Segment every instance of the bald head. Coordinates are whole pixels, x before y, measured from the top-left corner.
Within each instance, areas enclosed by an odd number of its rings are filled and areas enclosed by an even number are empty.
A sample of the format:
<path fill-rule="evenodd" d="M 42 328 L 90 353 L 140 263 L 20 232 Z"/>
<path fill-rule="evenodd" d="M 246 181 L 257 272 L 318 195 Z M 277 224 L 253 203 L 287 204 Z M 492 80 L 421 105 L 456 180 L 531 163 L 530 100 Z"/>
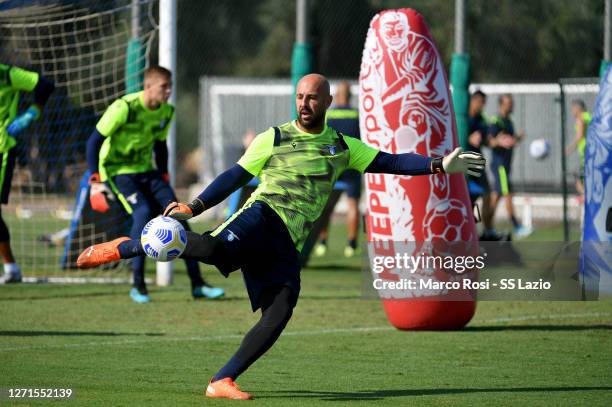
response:
<path fill-rule="evenodd" d="M 300 79 L 297 85 L 296 92 L 296 108 L 298 115 L 298 124 L 301 129 L 309 133 L 320 133 L 324 128 L 324 124 L 326 111 L 331 104 L 332 100 L 330 93 L 330 86 L 328 81 L 323 75 L 317 74 L 308 74 Z"/>
<path fill-rule="evenodd" d="M 308 74 L 302 77 L 298 83 L 297 90 L 299 91 L 300 87 L 305 88 L 312 89 L 316 89 L 321 95 L 325 97 L 330 95 L 330 85 L 326 77 L 322 75 L 315 73 L 311 73 L 313 74 Z"/>

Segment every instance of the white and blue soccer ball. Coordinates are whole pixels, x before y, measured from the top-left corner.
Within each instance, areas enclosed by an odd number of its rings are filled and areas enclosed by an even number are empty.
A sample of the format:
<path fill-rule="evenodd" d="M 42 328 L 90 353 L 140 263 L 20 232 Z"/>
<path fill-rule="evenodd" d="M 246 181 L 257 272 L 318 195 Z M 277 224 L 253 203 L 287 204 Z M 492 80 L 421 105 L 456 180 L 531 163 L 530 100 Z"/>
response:
<path fill-rule="evenodd" d="M 549 155 L 550 151 L 550 146 L 549 142 L 545 139 L 540 138 L 532 141 L 529 147 L 529 151 L 531 156 L 537 160 L 541 160 L 545 158 Z"/>
<path fill-rule="evenodd" d="M 182 254 L 185 249 L 187 242 L 186 232 L 183 226 L 175 219 L 168 217 L 158 216 L 147 223 L 143 229 L 141 235 L 141 244 L 146 254 L 150 257 L 157 261 L 164 262 L 173 260 Z"/>

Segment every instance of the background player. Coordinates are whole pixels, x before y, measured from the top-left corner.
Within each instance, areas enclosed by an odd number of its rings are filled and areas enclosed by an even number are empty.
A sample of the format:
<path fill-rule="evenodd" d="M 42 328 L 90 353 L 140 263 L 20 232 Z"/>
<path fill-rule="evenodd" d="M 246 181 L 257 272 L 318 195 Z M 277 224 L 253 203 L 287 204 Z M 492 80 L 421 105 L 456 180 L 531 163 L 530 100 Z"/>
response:
<path fill-rule="evenodd" d="M 488 134 L 488 143 L 492 150 L 492 158 L 490 166 L 495 182 L 494 190 L 491 192 L 490 209 L 485 215 L 486 217 L 485 225 L 492 225 L 485 233 L 492 235 L 497 234 L 492 226 L 494 218 L 495 211 L 501 197 L 505 197 L 505 204 L 508 215 L 512 223 L 514 234 L 518 237 L 525 237 L 532 233 L 532 230 L 521 225 L 514 213 L 514 209 L 512 199 L 512 191 L 511 174 L 513 151 L 514 147 L 525 138 L 524 132 L 515 133 L 514 125 L 510 117 L 513 111 L 513 97 L 509 94 L 504 94 L 499 97 L 498 102 L 499 106 L 498 111 L 498 115 L 491 118 Z"/>
<path fill-rule="evenodd" d="M 144 71 L 144 90 L 124 96 L 111 104 L 99 121 L 87 144 L 87 160 L 91 173 L 90 182 L 91 186 L 90 197 L 92 208 L 100 212 L 106 212 L 109 208 L 107 200 L 115 194 L 123 207 L 132 218 L 131 237 L 137 239 L 146 223 L 161 212 L 163 208 L 171 202 L 176 201 L 176 197 L 169 183 L 169 176 L 167 167 L 168 153 L 166 142 L 167 133 L 174 115 L 174 107 L 167 103 L 172 87 L 171 72 L 162 67 L 152 66 Z M 197 261 L 186 259 L 187 271 L 191 281 L 192 294 L 194 298 L 217 298 L 223 296 L 224 292 L 221 288 L 210 287 L 203 279 Z M 150 301 L 144 277 L 145 256 L 138 256 L 132 261 L 133 285 L 129 295 L 135 302 L 145 303 Z M 156 168 L 152 165 L 152 155 L 154 151 Z M 189 225 L 184 221 L 183 226 L 190 231 Z"/>
<path fill-rule="evenodd" d="M 352 108 L 350 104 L 351 93 L 350 92 L 350 83 L 343 81 L 337 85 L 337 87 L 334 99 L 335 103 L 335 107 L 328 109 L 326 118 L 328 126 L 342 133 L 343 135 L 360 139 L 360 135 L 358 111 Z M 359 228 L 360 213 L 359 212 L 359 201 L 361 194 L 361 176 L 359 172 L 352 169 L 347 169 L 337 180 L 346 184 L 347 206 L 347 218 L 348 240 L 344 250 L 345 257 L 352 257 L 355 253 Z M 319 242 L 315 249 L 315 256 L 324 256 L 327 250 L 327 244 L 329 220 L 327 218 L 326 223 L 319 236 Z"/>
<path fill-rule="evenodd" d="M 0 169 L 0 200 L 1 204 L 7 204 L 10 190 L 16 155 L 15 148 L 18 135 L 39 118 L 43 107 L 54 89 L 54 85 L 35 72 L 28 71 L 18 67 L 0 64 Z M 0 278 L 0 284 L 15 282 L 21 282 L 22 276 L 19 267 L 15 260 L 10 243 L 10 236 L 8 228 L 0 212 L 0 252 L 4 265 L 4 273 Z M 17 115 L 20 91 L 33 92 L 33 102 L 22 115 Z"/>
<path fill-rule="evenodd" d="M 482 154 L 482 147 L 487 144 L 488 123 L 483 111 L 486 103 L 486 96 L 484 92 L 477 90 L 470 95 L 469 109 L 468 114 L 469 118 L 468 123 L 468 146 L 466 150 Z M 480 238 L 482 240 L 498 240 L 499 237 L 494 231 L 490 214 L 490 188 L 485 171 L 483 174 L 479 178 L 467 174 L 468 187 L 473 206 L 478 197 L 482 197 L 482 217 L 484 225 L 484 230 Z"/>
<path fill-rule="evenodd" d="M 578 99 L 571 102 L 571 110 L 575 120 L 575 137 L 571 144 L 568 145 L 566 149 L 566 155 L 570 155 L 575 150 L 577 150 L 580 158 L 579 174 L 576 180 L 576 188 L 578 193 L 582 196 L 584 196 L 584 167 L 586 144 L 587 129 L 592 119 L 590 113 L 586 110 L 586 106 L 583 100 Z"/>
<path fill-rule="evenodd" d="M 241 268 L 253 311 L 262 308 L 262 317 L 246 335 L 237 352 L 212 379 L 207 388 L 206 396 L 218 398 L 251 399 L 250 394 L 240 391 L 234 380 L 268 350 L 278 338 L 291 317 L 300 292 L 300 268 L 299 253 L 312 227 L 324 208 L 337 178 L 347 167 L 363 172 L 421 175 L 460 172 L 476 175 L 484 170 L 485 159 L 475 153 L 461 153 L 459 148 L 446 157 L 434 159 L 411 153 L 391 154 L 381 152 L 353 138 L 346 137 L 325 125 L 325 114 L 332 101 L 327 80 L 319 74 L 308 74 L 298 82 L 296 93 L 297 120 L 271 128 L 257 136 L 238 163 L 220 175 L 190 204 L 173 203 L 167 207 L 164 214 L 180 220 L 191 218 L 216 205 L 255 176 L 259 176 L 262 181 L 241 210 L 211 233 L 199 234 L 188 232 L 188 244 L 182 256 L 215 265 L 226 277 L 233 271 Z M 118 238 L 111 242 L 91 246 L 80 255 L 77 264 L 83 268 L 92 267 L 122 258 L 130 258 L 144 253 L 139 239 Z"/>

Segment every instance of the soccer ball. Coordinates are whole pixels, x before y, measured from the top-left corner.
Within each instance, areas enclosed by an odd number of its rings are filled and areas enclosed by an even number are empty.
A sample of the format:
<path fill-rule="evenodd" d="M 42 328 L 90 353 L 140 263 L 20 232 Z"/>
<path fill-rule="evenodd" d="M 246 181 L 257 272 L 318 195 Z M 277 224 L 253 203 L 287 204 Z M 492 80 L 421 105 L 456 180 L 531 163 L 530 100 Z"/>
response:
<path fill-rule="evenodd" d="M 550 145 L 548 141 L 544 139 L 540 138 L 532 141 L 529 147 L 529 151 L 531 156 L 537 160 L 541 160 L 547 157 L 550 151 Z"/>
<path fill-rule="evenodd" d="M 169 217 L 158 216 L 147 223 L 143 229 L 141 235 L 141 244 L 146 254 L 150 257 L 157 261 L 164 262 L 170 261 L 181 255 L 185 249 L 187 242 L 186 232 L 182 225 L 176 220 Z"/>

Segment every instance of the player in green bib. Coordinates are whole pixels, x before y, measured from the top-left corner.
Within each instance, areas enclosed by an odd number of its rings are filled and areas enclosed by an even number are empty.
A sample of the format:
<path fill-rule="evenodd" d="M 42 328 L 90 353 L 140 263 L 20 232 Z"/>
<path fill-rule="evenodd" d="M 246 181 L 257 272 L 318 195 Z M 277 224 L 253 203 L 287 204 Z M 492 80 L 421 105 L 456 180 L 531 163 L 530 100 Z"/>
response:
<path fill-rule="evenodd" d="M 169 183 L 166 137 L 174 114 L 174 107 L 167 102 L 171 92 L 172 84 L 170 71 L 162 67 L 153 66 L 146 69 L 144 75 L 144 90 L 117 99 L 107 109 L 97 124 L 94 132 L 90 137 L 87 144 L 87 159 L 91 173 L 90 182 L 90 202 L 93 209 L 99 212 L 105 212 L 109 210 L 107 199 L 117 197 L 124 210 L 132 217 L 131 238 L 138 239 L 146 223 L 159 214 L 166 205 L 177 199 Z M 218 298 L 225 293 L 221 288 L 211 287 L 203 280 L 197 261 L 187 259 L 186 264 L 191 283 L 192 297 Z M 144 277 L 145 257 L 139 256 L 132 260 L 133 287 L 130 291 L 130 296 L 136 303 L 146 303 L 150 301 Z M 184 221 L 183 226 L 189 231 L 189 225 Z M 155 159 L 155 167 L 153 163 L 153 155 Z"/>
<path fill-rule="evenodd" d="M 576 180 L 576 189 L 581 196 L 584 196 L 584 165 L 586 145 L 587 130 L 592 118 L 590 114 L 586 109 L 584 101 L 580 99 L 572 100 L 571 106 L 571 110 L 575 120 L 575 139 L 566 147 L 566 155 L 570 155 L 575 150 L 577 150 L 580 158 L 580 167 L 578 176 Z"/>
<path fill-rule="evenodd" d="M 14 148 L 18 142 L 19 135 L 35 121 L 40 117 L 41 111 L 54 89 L 54 85 L 37 73 L 13 66 L 6 65 L 0 63 L 0 204 L 7 204 L 10 190 L 16 155 Z M 0 278 L 0 284 L 15 282 L 20 282 L 22 277 L 20 269 L 16 262 L 11 248 L 9 230 L 0 213 L 0 252 L 4 265 L 4 273 Z M 19 99 L 21 92 L 33 92 L 33 103 L 22 113 L 18 114 Z"/>
<path fill-rule="evenodd" d="M 234 380 L 268 350 L 276 341 L 291 317 L 300 292 L 300 270 L 299 253 L 314 223 L 320 215 L 337 179 L 346 168 L 364 172 L 421 175 L 459 172 L 477 175 L 483 171 L 485 162 L 481 155 L 461 152 L 459 148 L 445 158 L 430 158 L 410 153 L 394 155 L 379 151 L 354 138 L 347 137 L 325 125 L 325 114 L 332 101 L 329 84 L 325 77 L 311 73 L 300 80 L 296 92 L 297 120 L 273 127 L 258 135 L 237 164 L 216 178 L 195 200 L 188 204 L 174 202 L 166 208 L 165 215 L 181 220 L 189 219 L 216 205 L 255 176 L 259 177 L 261 184 L 238 212 L 215 230 L 201 235 L 189 232 L 187 246 L 181 257 L 195 259 L 216 266 L 224 276 L 241 268 L 253 311 L 261 308 L 261 318 L 246 335 L 238 350 L 211 380 L 206 389 L 206 396 L 215 398 L 250 399 L 251 395 L 241 391 Z M 117 239 L 114 241 L 92 246 L 82 253 L 77 262 L 80 267 L 91 267 L 122 258 L 128 258 L 144 253 L 138 240 Z"/>

